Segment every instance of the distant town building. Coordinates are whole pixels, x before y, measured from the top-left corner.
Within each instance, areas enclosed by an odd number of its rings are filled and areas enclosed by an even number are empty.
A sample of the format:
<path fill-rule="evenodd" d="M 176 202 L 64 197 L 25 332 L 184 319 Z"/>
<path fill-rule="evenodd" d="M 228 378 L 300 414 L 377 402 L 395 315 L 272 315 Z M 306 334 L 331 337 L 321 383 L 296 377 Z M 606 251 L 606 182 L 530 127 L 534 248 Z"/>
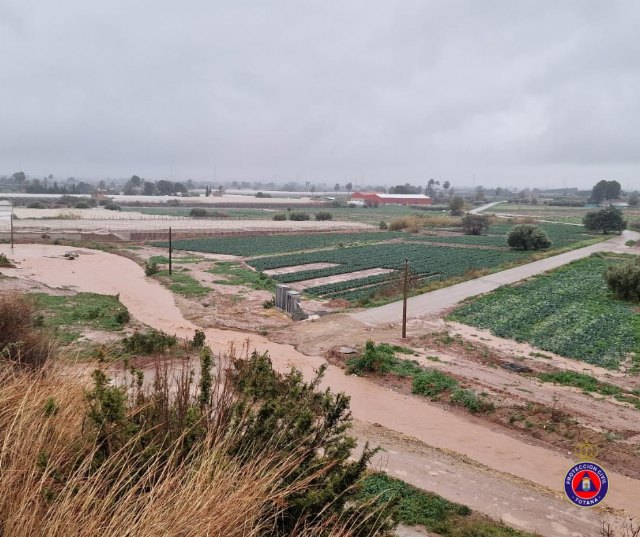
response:
<path fill-rule="evenodd" d="M 389 194 L 373 192 L 354 192 L 351 197 L 354 200 L 363 200 L 365 204 L 370 206 L 377 205 L 431 205 L 432 201 L 431 197 L 419 194 Z"/>

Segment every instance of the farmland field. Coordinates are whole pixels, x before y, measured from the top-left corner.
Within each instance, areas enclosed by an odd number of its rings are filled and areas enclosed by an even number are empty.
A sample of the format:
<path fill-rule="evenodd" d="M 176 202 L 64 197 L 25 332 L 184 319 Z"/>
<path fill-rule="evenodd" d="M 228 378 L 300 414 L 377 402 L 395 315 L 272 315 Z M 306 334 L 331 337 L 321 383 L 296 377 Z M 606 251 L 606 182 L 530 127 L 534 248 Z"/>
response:
<path fill-rule="evenodd" d="M 620 262 L 620 258 L 594 256 L 541 275 L 519 285 L 507 286 L 473 300 L 454 311 L 450 319 L 484 329 L 489 329 L 497 336 L 526 342 L 548 351 L 611 369 L 617 369 L 627 356 L 640 353 L 640 317 L 634 305 L 614 299 L 608 290 L 602 274 L 607 266 Z"/>
<path fill-rule="evenodd" d="M 242 256 L 255 256 L 315 249 L 366 242 L 379 242 L 408 236 L 404 232 L 362 232 L 360 233 L 322 233 L 298 235 L 270 235 L 212 238 L 178 240 L 173 242 L 173 249 Z M 154 246 L 168 247 L 168 242 L 155 242 Z"/>
<path fill-rule="evenodd" d="M 588 212 L 598 210 L 598 208 L 576 207 L 549 206 L 545 205 L 512 204 L 501 203 L 486 210 L 487 213 L 508 214 L 514 214 L 528 216 L 533 218 L 563 223 L 582 224 L 584 215 Z M 623 208 L 624 217 L 630 220 L 636 220 L 640 218 L 640 208 Z"/>
<path fill-rule="evenodd" d="M 429 242 L 433 242 L 485 246 L 496 246 L 508 248 L 506 241 L 507 234 L 514 224 L 494 224 L 489 227 L 487 235 L 474 236 L 470 235 L 448 236 L 438 236 L 416 237 L 416 239 Z M 561 224 L 541 224 L 540 227 L 546 232 L 553 242 L 552 248 L 560 248 L 568 246 L 577 242 L 594 239 L 595 235 L 590 235 L 583 226 L 572 226 Z"/>
<path fill-rule="evenodd" d="M 289 254 L 252 259 L 248 263 L 259 271 L 309 263 L 336 263 L 338 266 L 279 275 L 273 278 L 282 283 L 288 283 L 375 268 L 402 269 L 404 259 L 408 259 L 412 271 L 422 283 L 429 279 L 444 279 L 454 276 L 461 276 L 467 271 L 494 267 L 520 259 L 527 255 L 520 252 L 502 251 L 435 246 L 427 244 L 403 243 L 380 243 L 344 248 L 340 248 L 297 254 Z M 334 290 L 324 285 L 317 291 L 313 288 L 306 290 L 311 293 L 352 299 L 352 293 L 346 289 L 346 282 L 339 282 Z M 364 285 L 370 285 L 387 281 L 389 277 L 371 276 L 373 277 L 351 282 L 350 289 Z"/>

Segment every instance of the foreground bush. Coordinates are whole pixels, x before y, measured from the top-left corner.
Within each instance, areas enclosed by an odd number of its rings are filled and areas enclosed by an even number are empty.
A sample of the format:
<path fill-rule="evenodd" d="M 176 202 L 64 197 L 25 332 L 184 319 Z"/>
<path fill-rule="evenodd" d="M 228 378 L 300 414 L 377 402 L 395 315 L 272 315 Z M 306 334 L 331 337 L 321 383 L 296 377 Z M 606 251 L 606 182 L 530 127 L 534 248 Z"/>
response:
<path fill-rule="evenodd" d="M 93 388 L 86 394 L 81 383 L 50 370 L 47 376 L 19 375 L 0 367 L 0 458 L 3 462 L 0 484 L 0 526 L 4 535 L 91 536 L 273 536 L 334 535 L 359 537 L 381 535 L 390 525 L 387 505 L 377 506 L 356 496 L 359 483 L 372 453 L 367 447 L 359 458 L 349 460 L 356 442 L 345 433 L 350 421 L 347 396 L 318 390 L 320 376 L 307 383 L 296 370 L 282 376 L 273 371 L 268 356 L 255 353 L 245 360 L 233 358 L 215 371 L 210 350 L 202 349 L 199 375 L 186 366 L 176 373 L 158 365 L 152 386 L 146 387 L 141 371 L 112 383 L 100 369 L 93 373 Z"/>
<path fill-rule="evenodd" d="M 637 259 L 633 259 L 607 268 L 604 273 L 605 280 L 609 288 L 617 298 L 630 301 L 640 302 L 640 265 Z"/>
<path fill-rule="evenodd" d="M 519 250 L 537 250 L 549 248 L 552 244 L 552 242 L 547 235 L 546 232 L 536 225 L 528 224 L 521 224 L 513 227 L 509 232 L 507 238 L 507 244 L 513 248 Z"/>

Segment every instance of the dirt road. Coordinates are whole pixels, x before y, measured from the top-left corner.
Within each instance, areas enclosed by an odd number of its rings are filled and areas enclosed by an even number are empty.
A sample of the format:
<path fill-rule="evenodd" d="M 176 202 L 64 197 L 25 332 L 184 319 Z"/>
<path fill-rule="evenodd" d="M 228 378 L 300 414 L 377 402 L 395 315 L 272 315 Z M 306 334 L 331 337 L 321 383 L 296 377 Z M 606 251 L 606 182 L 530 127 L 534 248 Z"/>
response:
<path fill-rule="evenodd" d="M 452 500 L 471 504 L 480 511 L 494 516 L 498 513 L 513 525 L 523 529 L 535 530 L 545 535 L 596 535 L 601 512 L 591 511 L 586 514 L 561 500 L 563 477 L 573 460 L 488 427 L 480 419 L 451 413 L 422 399 L 393 392 L 360 377 L 346 376 L 341 369 L 329 366 L 323 384 L 350 395 L 353 416 L 359 421 L 370 424 L 377 423 L 390 430 L 410 436 L 425 447 L 425 453 L 409 455 L 409 451 L 398 444 L 387 452 L 397 451 L 400 455 L 393 457 L 396 472 L 406 472 L 406 479 L 420 480 L 419 486 L 429 489 L 438 476 L 430 474 L 429 449 L 450 450 L 460 460 L 469 461 L 466 475 L 460 465 L 451 466 L 448 484 L 459 483 L 457 490 L 444 491 Z M 100 251 L 77 249 L 79 257 L 72 262 L 60 257 L 69 248 L 46 245 L 17 245 L 12 253 L 6 244 L 0 246 L 0 250 L 18 263 L 18 269 L 2 269 L 2 273 L 55 286 L 68 287 L 75 290 L 119 295 L 134 317 L 150 326 L 184 337 L 191 337 L 197 326 L 184 319 L 170 292 L 153 280 L 145 277 L 142 268 L 127 259 Z M 309 375 L 326 361 L 321 357 L 302 355 L 291 346 L 271 342 L 263 337 L 251 335 L 250 347 L 269 352 L 276 367 L 282 371 L 294 366 Z M 609 508 L 623 509 L 628 513 L 640 518 L 640 482 L 609 471 L 611 487 L 606 503 Z M 215 350 L 224 352 L 230 344 L 241 347 L 249 336 L 242 332 L 207 329 L 207 340 Z M 495 480 L 478 476 L 481 467 L 495 470 Z M 510 483 L 517 485 L 511 494 L 511 501 L 490 499 L 503 497 Z"/>
<path fill-rule="evenodd" d="M 606 251 L 628 253 L 629 248 L 624 245 L 627 240 L 640 240 L 640 232 L 626 231 L 622 234 L 607 241 L 553 256 L 537 261 L 451 286 L 417 296 L 408 299 L 408 318 L 418 318 L 438 314 L 445 310 L 454 306 L 465 299 L 492 291 L 504 285 L 514 283 L 530 277 L 559 267 L 573 261 L 587 257 L 593 253 Z M 373 325 L 400 322 L 402 318 L 402 302 L 398 301 L 379 307 L 351 314 L 353 318 L 364 323 Z"/>

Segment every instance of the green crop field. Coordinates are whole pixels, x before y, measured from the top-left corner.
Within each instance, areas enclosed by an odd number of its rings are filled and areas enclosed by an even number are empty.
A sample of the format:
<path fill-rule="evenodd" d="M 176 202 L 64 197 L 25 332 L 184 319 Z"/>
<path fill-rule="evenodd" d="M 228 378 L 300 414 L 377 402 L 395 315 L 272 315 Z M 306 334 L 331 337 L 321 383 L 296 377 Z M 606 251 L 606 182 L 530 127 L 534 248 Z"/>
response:
<path fill-rule="evenodd" d="M 508 233 L 514 224 L 495 224 L 490 226 L 486 235 L 474 236 L 470 235 L 448 236 L 432 236 L 411 238 L 414 240 L 418 240 L 430 242 L 437 242 L 451 244 L 459 244 L 485 246 L 508 247 L 506 240 Z M 583 226 L 577 226 L 561 224 L 544 223 L 539 225 L 547 234 L 553 242 L 552 248 L 560 248 L 569 246 L 575 243 L 596 238 L 594 235 L 589 234 Z"/>
<path fill-rule="evenodd" d="M 297 254 L 289 254 L 259 258 L 250 260 L 249 264 L 260 271 L 309 263 L 337 263 L 339 266 L 309 270 L 273 277 L 282 284 L 375 268 L 402 269 L 404 259 L 408 259 L 413 274 L 421 280 L 429 278 L 443 279 L 453 276 L 461 276 L 467 271 L 494 267 L 520 259 L 527 254 L 517 252 L 435 246 L 428 244 L 400 243 L 379 243 L 347 248 L 341 248 Z M 309 293 L 344 297 L 345 285 L 341 283 L 331 290 L 324 286 L 320 287 L 321 292 L 316 292 L 314 288 L 308 289 Z M 360 283 L 356 280 L 351 282 L 350 288 L 358 287 Z M 377 280 L 366 279 L 362 284 L 369 285 Z M 377 283 L 388 278 L 370 277 L 378 278 Z"/>
<path fill-rule="evenodd" d="M 589 257 L 517 285 L 503 287 L 493 292 L 473 300 L 454 311 L 450 319 L 481 328 L 491 330 L 495 335 L 529 343 L 544 350 L 611 369 L 618 368 L 627 356 L 636 356 L 640 351 L 640 318 L 635 305 L 614 299 L 608 290 L 603 277 L 603 272 L 607 266 L 621 261 L 612 257 Z"/>
<path fill-rule="evenodd" d="M 407 233 L 397 232 L 360 232 L 358 233 L 321 233 L 243 236 L 178 240 L 173 242 L 173 249 L 253 257 L 255 256 L 332 247 L 341 245 L 345 246 L 356 243 L 385 241 L 402 237 L 407 237 Z M 153 246 L 168 247 L 168 242 L 154 242 Z"/>

